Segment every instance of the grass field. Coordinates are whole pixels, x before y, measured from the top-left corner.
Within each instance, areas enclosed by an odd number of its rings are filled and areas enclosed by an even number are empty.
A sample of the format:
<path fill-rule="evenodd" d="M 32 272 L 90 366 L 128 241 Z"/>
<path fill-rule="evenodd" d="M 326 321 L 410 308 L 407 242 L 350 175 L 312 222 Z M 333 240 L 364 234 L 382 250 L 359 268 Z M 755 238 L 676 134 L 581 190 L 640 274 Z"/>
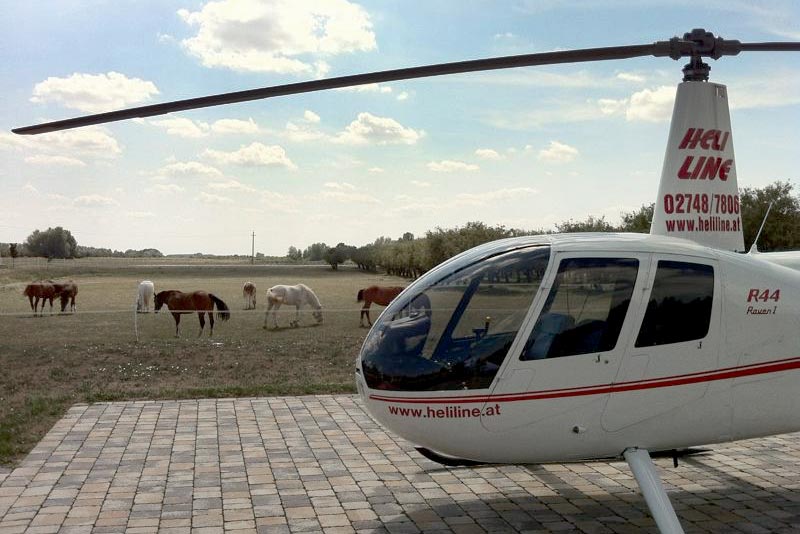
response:
<path fill-rule="evenodd" d="M 13 464 L 33 446 L 72 403 L 132 399 L 154 399 L 354 392 L 353 364 L 367 330 L 359 327 L 359 305 L 355 300 L 357 290 L 370 284 L 407 285 L 406 279 L 360 272 L 345 266 L 334 272 L 328 266 L 222 265 L 185 261 L 181 265 L 113 263 L 110 267 L 96 264 L 83 267 L 50 265 L 45 272 L 32 267 L 0 270 L 0 464 Z M 196 314 L 182 316 L 180 338 L 174 338 L 174 322 L 170 314 L 134 314 L 134 304 L 139 280 L 153 279 L 157 291 L 169 289 L 210 291 L 225 301 L 233 312 L 228 322 L 216 322 L 213 338 L 197 336 L 199 325 Z M 275 284 L 304 282 L 316 292 L 324 308 L 324 324 L 316 326 L 309 312 L 301 314 L 301 327 L 288 328 L 295 307 L 283 307 L 277 321 L 283 328 L 264 330 L 265 289 Z M 22 292 L 26 283 L 43 278 L 75 280 L 79 288 L 76 314 L 50 314 L 47 308 L 43 317 L 34 317 Z M 258 287 L 258 310 L 244 311 L 241 287 L 249 279 Z M 382 308 L 373 306 L 373 321 Z M 138 324 L 139 342 L 135 338 L 134 321 Z"/>

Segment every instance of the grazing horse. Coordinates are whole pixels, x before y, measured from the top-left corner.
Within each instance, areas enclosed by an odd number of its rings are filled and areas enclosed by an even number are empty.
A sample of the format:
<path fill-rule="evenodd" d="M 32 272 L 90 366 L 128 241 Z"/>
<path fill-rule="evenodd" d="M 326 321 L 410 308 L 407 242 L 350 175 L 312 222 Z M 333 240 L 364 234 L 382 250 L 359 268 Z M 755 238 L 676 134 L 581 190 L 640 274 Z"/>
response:
<path fill-rule="evenodd" d="M 359 290 L 357 296 L 357 302 L 364 302 L 361 312 L 360 319 L 360 326 L 364 327 L 363 320 L 366 317 L 370 327 L 372 324 L 369 313 L 370 307 L 373 302 L 382 306 L 386 306 L 406 288 L 395 286 L 391 287 L 377 286 L 371 286 Z"/>
<path fill-rule="evenodd" d="M 323 322 L 322 307 L 317 297 L 309 287 L 303 284 L 298 284 L 293 286 L 283 285 L 277 285 L 268 289 L 266 295 L 268 304 L 263 328 L 267 328 L 269 315 L 272 311 L 273 317 L 274 327 L 278 329 L 276 314 L 282 304 L 293 305 L 296 307 L 296 315 L 294 320 L 290 322 L 290 326 L 295 327 L 299 326 L 299 309 L 304 304 L 311 306 L 314 310 L 313 315 L 318 324 Z"/>
<path fill-rule="evenodd" d="M 222 321 L 227 321 L 230 316 L 229 308 L 223 301 L 214 295 L 203 291 L 197 291 L 190 293 L 186 293 L 176 290 L 166 290 L 158 293 L 155 297 L 154 309 L 156 314 L 166 304 L 173 316 L 176 327 L 176 337 L 179 337 L 179 331 L 180 315 L 197 311 L 200 324 L 199 338 L 202 334 L 205 324 L 204 313 L 208 314 L 210 325 L 209 337 L 213 335 L 214 320 L 213 311 L 215 304 L 217 308 L 217 318 Z"/>
<path fill-rule="evenodd" d="M 48 282 L 35 282 L 27 285 L 23 293 L 24 295 L 28 297 L 31 307 L 34 312 L 35 317 L 40 299 L 42 303 L 40 313 L 43 314 L 45 302 L 49 300 L 51 313 L 52 315 L 53 300 L 56 295 L 56 291 L 54 285 Z"/>
<path fill-rule="evenodd" d="M 256 308 L 256 285 L 249 281 L 243 285 L 243 290 L 244 308 L 247 310 Z"/>
<path fill-rule="evenodd" d="M 60 296 L 61 306 L 61 312 L 64 313 L 68 303 L 70 306 L 70 312 L 76 312 L 76 305 L 75 301 L 78 290 L 77 285 L 72 281 L 61 283 L 53 283 L 55 290 L 55 295 Z"/>
<path fill-rule="evenodd" d="M 149 313 L 150 311 L 151 302 L 153 302 L 155 292 L 154 289 L 154 282 L 146 280 L 139 283 L 138 287 L 137 308 L 137 312 L 142 313 Z"/>

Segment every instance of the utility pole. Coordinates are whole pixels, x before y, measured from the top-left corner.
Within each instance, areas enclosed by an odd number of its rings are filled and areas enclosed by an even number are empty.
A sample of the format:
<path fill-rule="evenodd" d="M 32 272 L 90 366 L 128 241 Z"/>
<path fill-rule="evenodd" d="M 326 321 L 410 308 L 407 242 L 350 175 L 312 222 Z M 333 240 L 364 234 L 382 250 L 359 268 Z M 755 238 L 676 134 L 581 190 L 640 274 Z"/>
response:
<path fill-rule="evenodd" d="M 252 235 L 252 239 L 251 258 L 251 264 L 254 264 L 255 259 L 254 244 L 255 233 L 253 231 Z"/>

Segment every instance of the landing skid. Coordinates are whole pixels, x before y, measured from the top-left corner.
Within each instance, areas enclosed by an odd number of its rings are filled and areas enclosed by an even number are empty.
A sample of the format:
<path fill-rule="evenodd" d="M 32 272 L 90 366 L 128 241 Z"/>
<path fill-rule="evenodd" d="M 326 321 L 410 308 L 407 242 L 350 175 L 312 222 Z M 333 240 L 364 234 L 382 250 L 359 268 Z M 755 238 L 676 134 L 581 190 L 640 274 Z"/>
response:
<path fill-rule="evenodd" d="M 629 448 L 622 453 L 630 467 L 659 530 L 663 534 L 680 534 L 684 533 L 673 507 L 664 489 L 657 471 L 647 450 L 635 448 Z"/>
<path fill-rule="evenodd" d="M 439 454 L 434 452 L 429 449 L 421 447 L 416 447 L 416 450 L 423 456 L 428 459 L 443 465 L 451 467 L 484 465 L 486 463 L 477 461 L 445 456 Z"/>

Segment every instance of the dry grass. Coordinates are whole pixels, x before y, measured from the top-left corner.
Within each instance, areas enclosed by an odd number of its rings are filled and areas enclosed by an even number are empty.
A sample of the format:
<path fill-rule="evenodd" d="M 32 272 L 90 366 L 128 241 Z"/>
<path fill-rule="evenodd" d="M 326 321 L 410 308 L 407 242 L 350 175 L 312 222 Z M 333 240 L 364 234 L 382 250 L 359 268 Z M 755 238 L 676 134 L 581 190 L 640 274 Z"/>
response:
<path fill-rule="evenodd" d="M 342 268 L 337 273 L 324 266 L 198 266 L 141 266 L 69 270 L 65 273 L 51 267 L 47 272 L 0 270 L 0 464 L 11 464 L 28 451 L 72 403 L 113 400 L 304 394 L 354 391 L 353 364 L 366 332 L 358 323 L 359 314 L 355 296 L 358 289 L 371 284 L 405 285 L 405 280 Z M 157 289 L 208 290 L 224 300 L 233 311 L 230 322 L 217 322 L 213 337 L 196 337 L 199 325 L 196 315 L 184 315 L 181 322 L 181 338 L 175 339 L 173 317 L 164 313 L 135 316 L 133 309 L 137 285 L 141 279 L 154 280 Z M 313 288 L 325 308 L 325 322 L 316 327 L 309 313 L 302 314 L 300 328 L 286 327 L 295 310 L 284 307 L 278 321 L 285 328 L 264 330 L 264 291 L 273 284 L 302 282 Z M 41 278 L 62 278 L 66 274 L 78 284 L 77 314 L 33 316 L 22 293 L 25 282 Z M 241 290 L 243 282 L 251 279 L 258 287 L 259 309 L 244 311 Z M 138 322 L 139 342 L 134 336 L 134 316 Z M 372 311 L 373 321 L 379 312 L 379 306 Z"/>

